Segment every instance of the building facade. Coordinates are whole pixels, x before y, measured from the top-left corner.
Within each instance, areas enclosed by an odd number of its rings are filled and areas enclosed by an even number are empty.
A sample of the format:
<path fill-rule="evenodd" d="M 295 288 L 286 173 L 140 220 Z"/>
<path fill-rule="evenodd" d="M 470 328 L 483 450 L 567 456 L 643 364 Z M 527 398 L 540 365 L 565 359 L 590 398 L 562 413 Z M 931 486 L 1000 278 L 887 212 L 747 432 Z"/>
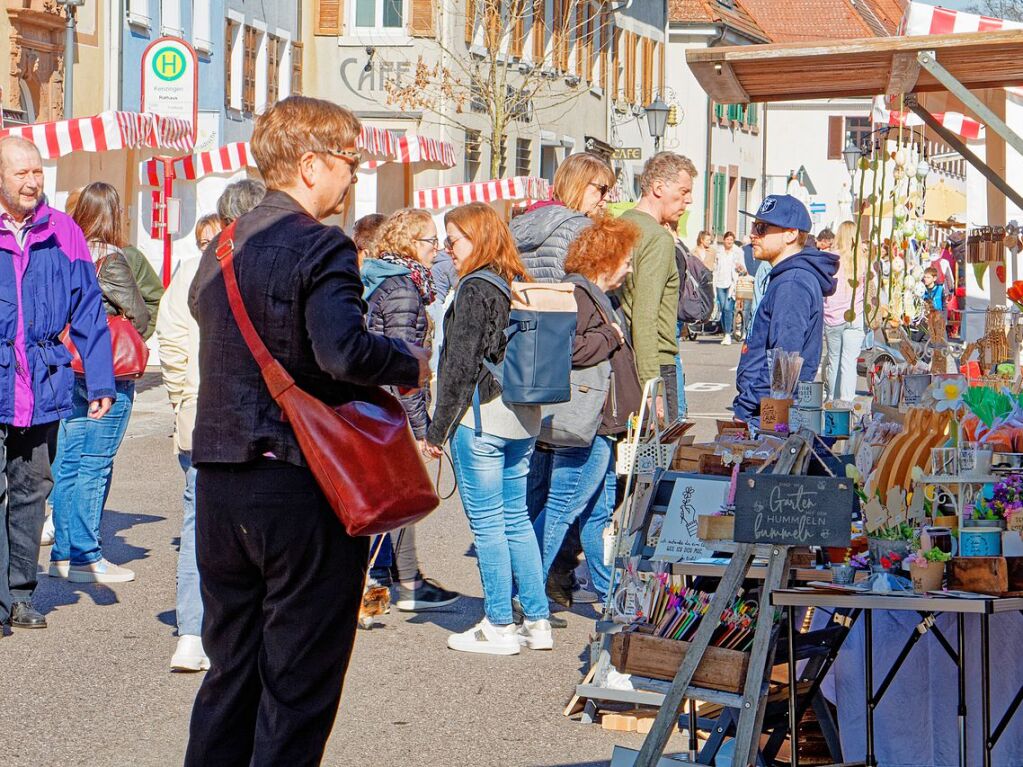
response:
<path fill-rule="evenodd" d="M 308 91 L 351 107 L 365 124 L 402 134 L 423 136 L 449 143 L 455 150 L 454 168 L 404 168 L 389 164 L 360 177 L 352 217 L 411 204 L 413 190 L 516 176 L 539 176 L 550 180 L 566 155 L 587 149 L 610 155 L 608 105 L 614 92 L 630 106 L 650 102 L 661 56 L 654 43 L 663 40 L 664 2 L 632 3 L 632 11 L 613 11 L 609 3 L 576 3 L 569 0 L 461 0 L 457 3 L 401 0 L 315 0 L 303 26 L 308 38 L 306 80 Z"/>

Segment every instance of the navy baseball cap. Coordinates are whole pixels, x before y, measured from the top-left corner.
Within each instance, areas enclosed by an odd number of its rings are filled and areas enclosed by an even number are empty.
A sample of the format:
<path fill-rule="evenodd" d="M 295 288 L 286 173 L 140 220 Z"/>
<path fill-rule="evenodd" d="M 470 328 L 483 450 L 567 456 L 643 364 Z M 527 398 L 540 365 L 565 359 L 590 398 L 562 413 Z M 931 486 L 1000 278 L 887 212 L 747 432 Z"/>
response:
<path fill-rule="evenodd" d="M 786 229 L 796 229 L 802 232 L 810 232 L 813 227 L 811 217 L 804 204 L 794 196 L 788 195 L 770 195 L 765 198 L 756 212 L 739 211 L 744 215 L 753 217 L 757 220 Z"/>

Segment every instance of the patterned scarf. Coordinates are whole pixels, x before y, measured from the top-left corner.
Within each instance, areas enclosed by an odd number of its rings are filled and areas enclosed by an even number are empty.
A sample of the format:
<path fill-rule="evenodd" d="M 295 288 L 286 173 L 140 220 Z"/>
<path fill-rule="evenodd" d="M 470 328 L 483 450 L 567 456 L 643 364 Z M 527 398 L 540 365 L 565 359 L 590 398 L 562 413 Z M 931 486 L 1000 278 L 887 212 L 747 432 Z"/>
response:
<path fill-rule="evenodd" d="M 426 305 L 432 304 L 436 296 L 433 278 L 430 269 L 416 260 L 395 253 L 384 253 L 379 256 L 380 260 L 400 266 L 409 270 L 409 276 L 412 280 Z"/>

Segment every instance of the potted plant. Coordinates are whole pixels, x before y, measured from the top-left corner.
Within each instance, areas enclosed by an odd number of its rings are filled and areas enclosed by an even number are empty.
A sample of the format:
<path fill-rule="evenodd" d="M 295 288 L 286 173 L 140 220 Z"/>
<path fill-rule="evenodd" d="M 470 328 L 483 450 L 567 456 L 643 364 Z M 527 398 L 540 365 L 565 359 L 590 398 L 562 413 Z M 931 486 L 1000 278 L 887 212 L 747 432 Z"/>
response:
<path fill-rule="evenodd" d="M 932 548 L 924 552 L 917 552 L 910 555 L 906 559 L 909 569 L 914 591 L 918 593 L 924 593 L 941 589 L 945 570 L 945 563 L 951 559 L 951 555 L 936 548 Z"/>
<path fill-rule="evenodd" d="M 898 560 L 902 560 L 910 553 L 911 545 L 915 532 L 914 528 L 904 521 L 896 525 L 880 528 L 869 535 L 868 542 L 868 548 L 871 559 L 874 563 L 880 563 L 883 558 L 891 559 L 893 554 L 897 555 Z"/>
<path fill-rule="evenodd" d="M 976 499 L 968 517 L 964 519 L 964 527 L 996 527 L 1002 530 L 1006 530 L 1008 521 L 1023 510 L 1023 474 L 1011 474 L 994 484 L 992 491 L 982 492 Z"/>

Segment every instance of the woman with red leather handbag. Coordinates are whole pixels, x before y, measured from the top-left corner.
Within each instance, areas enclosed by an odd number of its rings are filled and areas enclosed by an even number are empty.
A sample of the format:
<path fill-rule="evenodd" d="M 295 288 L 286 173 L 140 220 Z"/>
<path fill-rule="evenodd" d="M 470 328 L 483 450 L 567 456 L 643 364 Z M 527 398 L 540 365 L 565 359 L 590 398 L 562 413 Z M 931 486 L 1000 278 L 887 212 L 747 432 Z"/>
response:
<path fill-rule="evenodd" d="M 141 335 L 149 326 L 149 312 L 123 251 L 123 213 L 117 191 L 108 184 L 96 181 L 83 189 L 71 215 L 84 233 L 97 269 L 97 279 L 101 288 L 113 345 L 117 398 L 108 414 L 100 419 L 89 418 L 84 381 L 78 367 L 72 403 L 72 414 L 61 421 L 57 453 L 53 466 L 54 485 L 51 495 L 54 529 L 54 543 L 51 552 L 49 574 L 76 582 L 116 583 L 134 580 L 134 571 L 108 562 L 102 555 L 99 532 L 101 515 L 108 495 L 114 458 L 126 432 L 135 393 L 135 378 L 144 371 L 148 353 Z"/>

